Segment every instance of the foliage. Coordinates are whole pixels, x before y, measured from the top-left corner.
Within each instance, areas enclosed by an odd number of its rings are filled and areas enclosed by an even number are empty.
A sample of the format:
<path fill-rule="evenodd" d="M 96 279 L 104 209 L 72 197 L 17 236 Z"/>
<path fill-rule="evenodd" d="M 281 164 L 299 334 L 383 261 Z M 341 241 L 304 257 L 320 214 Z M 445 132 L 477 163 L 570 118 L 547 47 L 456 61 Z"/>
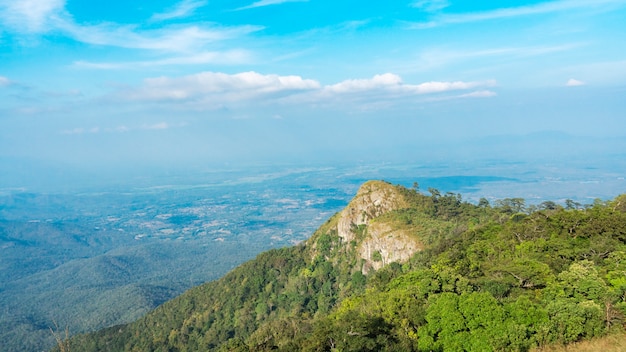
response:
<path fill-rule="evenodd" d="M 626 213 L 622 206 L 624 197 L 586 207 L 573 204 L 563 207 L 547 202 L 530 210 L 520 197 L 494 202 L 493 208 L 486 202 L 476 205 L 461 201 L 460 196 L 429 189 L 430 195 L 420 194 L 417 186 L 412 189 L 398 188 L 410 207 L 386 214 L 379 219 L 418 237 L 427 246 L 406 263 L 393 263 L 367 275 L 362 274 L 359 260 L 351 245 L 342 243 L 329 221 L 304 245 L 265 252 L 217 281 L 197 287 L 171 301 L 134 323 L 74 338 L 72 344 L 77 350 L 178 351 L 208 350 L 233 351 L 449 351 L 524 351 L 556 344 L 570 344 L 622 330 L 626 307 Z M 365 236 L 368 229 L 355 227 L 355 232 Z"/>

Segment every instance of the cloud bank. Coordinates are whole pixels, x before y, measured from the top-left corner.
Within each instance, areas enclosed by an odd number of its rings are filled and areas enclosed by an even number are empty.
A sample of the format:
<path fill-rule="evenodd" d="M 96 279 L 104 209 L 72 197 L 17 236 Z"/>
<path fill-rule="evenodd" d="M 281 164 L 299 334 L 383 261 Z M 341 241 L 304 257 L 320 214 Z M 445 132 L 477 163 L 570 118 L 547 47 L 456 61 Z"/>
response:
<path fill-rule="evenodd" d="M 223 101 L 232 101 L 243 100 L 285 92 L 294 92 L 319 88 L 320 84 L 316 81 L 302 78 L 298 76 L 263 75 L 255 72 L 246 72 L 235 74 L 230 74 L 211 72 L 204 72 L 197 74 L 176 78 L 162 77 L 145 79 L 142 87 L 123 94 L 131 100 L 146 100 L 150 101 L 169 100 L 195 100 L 213 97 Z"/>
<path fill-rule="evenodd" d="M 306 104 L 328 104 L 338 106 L 350 102 L 365 101 L 369 104 L 390 100 L 417 97 L 425 95 L 460 91 L 465 93 L 451 96 L 450 98 L 459 97 L 490 97 L 496 94 L 483 88 L 496 86 L 495 80 L 465 82 L 461 81 L 445 82 L 434 81 L 417 84 L 408 84 L 403 82 L 400 76 L 390 73 L 376 75 L 368 79 L 351 79 L 328 85 L 323 85 L 316 80 L 306 79 L 299 76 L 283 76 L 272 74 L 265 75 L 253 71 L 234 74 L 214 72 L 206 72 L 180 77 L 161 77 L 146 79 L 141 86 L 118 93 L 118 97 L 127 101 L 137 102 L 139 101 L 161 103 L 181 102 L 195 104 L 195 108 L 208 109 L 221 108 L 228 104 L 239 107 L 246 105 L 289 104 L 293 105 Z"/>

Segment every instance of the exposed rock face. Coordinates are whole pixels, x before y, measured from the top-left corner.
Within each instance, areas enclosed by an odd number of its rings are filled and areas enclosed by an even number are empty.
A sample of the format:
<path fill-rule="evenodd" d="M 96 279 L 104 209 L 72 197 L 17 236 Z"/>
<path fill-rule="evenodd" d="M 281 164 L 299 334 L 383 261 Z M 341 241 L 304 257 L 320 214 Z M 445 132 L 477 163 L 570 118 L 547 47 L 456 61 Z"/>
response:
<path fill-rule="evenodd" d="M 399 192 L 390 184 L 380 181 L 369 181 L 361 186 L 355 197 L 341 213 L 337 227 L 338 234 L 346 244 L 355 239 L 354 227 L 360 225 L 366 225 L 373 219 L 393 210 L 400 209 L 407 204 Z"/>
<path fill-rule="evenodd" d="M 401 230 L 394 230 L 390 225 L 385 223 L 373 222 L 367 228 L 367 235 L 363 241 L 359 245 L 357 250 L 361 258 L 365 259 L 365 264 L 362 271 L 366 273 L 371 269 L 377 270 L 390 263 L 407 261 L 415 252 L 422 249 L 422 244 L 413 237 Z"/>
<path fill-rule="evenodd" d="M 337 226 L 337 232 L 345 246 L 355 240 L 357 253 L 365 262 L 362 270 L 365 274 L 372 269 L 376 270 L 392 262 L 400 262 L 408 260 L 415 252 L 422 249 L 422 244 L 413 236 L 400 229 L 395 229 L 389 224 L 377 218 L 391 211 L 401 209 L 407 206 L 407 202 L 393 185 L 380 181 L 370 181 L 361 186 L 355 197 L 339 215 Z M 362 236 L 356 236 L 360 232 Z"/>

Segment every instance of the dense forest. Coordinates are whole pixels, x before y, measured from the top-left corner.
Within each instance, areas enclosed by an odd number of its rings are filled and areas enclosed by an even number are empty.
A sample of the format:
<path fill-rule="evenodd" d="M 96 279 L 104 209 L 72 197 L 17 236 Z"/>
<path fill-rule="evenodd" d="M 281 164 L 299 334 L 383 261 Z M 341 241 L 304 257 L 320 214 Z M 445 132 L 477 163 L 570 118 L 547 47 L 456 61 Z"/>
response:
<path fill-rule="evenodd" d="M 74 337 L 63 342 L 58 349 L 76 351 L 270 351 L 524 351 L 551 344 L 568 344 L 623 330 L 626 319 L 626 194 L 609 201 L 598 200 L 584 205 L 568 200 L 561 204 L 550 201 L 528 206 L 521 197 L 490 201 L 483 199 L 476 205 L 463 201 L 460 195 L 431 189 L 424 193 L 416 183 L 412 189 L 381 182 L 369 182 L 368 193 L 374 188 L 390 200 L 367 198 L 363 187 L 345 211 L 335 215 L 317 230 L 309 240 L 293 247 L 271 250 L 238 267 L 219 280 L 196 287 L 159 307 L 136 322 Z M 393 236 L 418 245 L 408 260 L 388 263 L 389 243 L 384 240 Z M 349 236 L 341 230 L 351 210 L 362 220 L 350 223 Z M 385 225 L 385 236 L 373 240 L 373 229 Z"/>

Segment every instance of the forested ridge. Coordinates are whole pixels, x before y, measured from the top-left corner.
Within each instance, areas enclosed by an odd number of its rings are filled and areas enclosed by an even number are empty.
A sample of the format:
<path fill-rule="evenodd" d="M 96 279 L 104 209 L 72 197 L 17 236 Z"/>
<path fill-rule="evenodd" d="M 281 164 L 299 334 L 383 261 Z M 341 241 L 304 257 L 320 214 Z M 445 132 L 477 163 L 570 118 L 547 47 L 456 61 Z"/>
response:
<path fill-rule="evenodd" d="M 219 280 L 196 287 L 159 307 L 136 322 L 72 338 L 63 347 L 75 351 L 267 351 L 523 351 L 550 344 L 567 344 L 622 331 L 626 320 L 626 194 L 609 201 L 597 200 L 585 206 L 568 200 L 562 204 L 550 201 L 528 207 L 522 198 L 503 199 L 490 203 L 484 198 L 477 205 L 462 201 L 461 195 L 430 189 L 427 195 L 416 184 L 413 189 L 385 184 L 380 187 L 397 199 L 392 208 L 366 215 L 369 220 L 363 224 L 352 224 L 350 241 L 337 230 L 341 214 L 337 214 L 320 227 L 308 241 L 293 247 L 270 250 L 241 265 Z M 372 224 L 382 224 L 420 244 L 420 248 L 404 263 L 387 263 L 379 270 L 368 270 L 373 263 L 385 260 L 384 250 L 374 250 L 367 259 L 359 251 L 371 233 Z"/>

